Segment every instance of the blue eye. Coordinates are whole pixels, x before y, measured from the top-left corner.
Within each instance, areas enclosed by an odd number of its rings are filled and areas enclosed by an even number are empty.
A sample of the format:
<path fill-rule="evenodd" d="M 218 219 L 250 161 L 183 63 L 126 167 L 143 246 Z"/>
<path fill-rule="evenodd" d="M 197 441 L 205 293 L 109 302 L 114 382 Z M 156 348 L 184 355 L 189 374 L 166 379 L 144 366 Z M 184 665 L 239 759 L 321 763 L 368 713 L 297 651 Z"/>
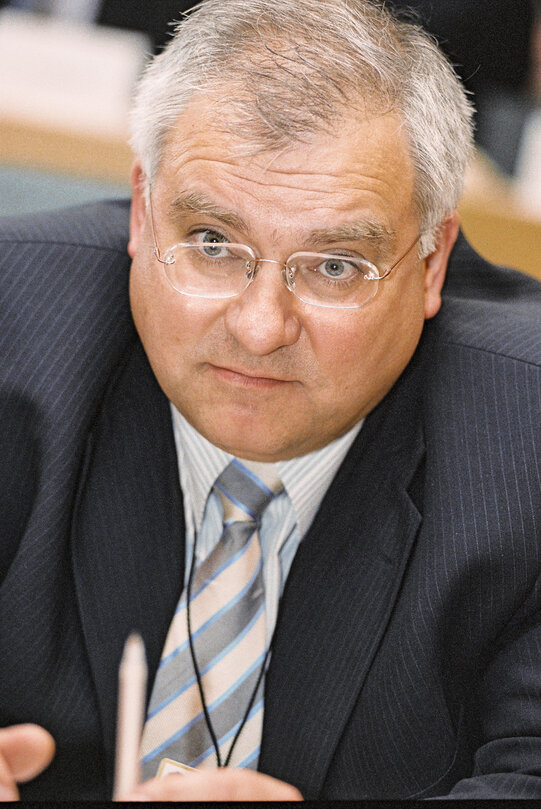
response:
<path fill-rule="evenodd" d="M 359 270 L 355 263 L 345 258 L 341 259 L 337 257 L 328 258 L 319 264 L 316 270 L 324 277 L 332 279 L 349 280 L 359 272 Z"/>
<path fill-rule="evenodd" d="M 328 259 L 323 266 L 323 272 L 328 275 L 332 277 L 337 277 L 342 276 L 345 270 L 345 262 L 332 259 Z"/>
<path fill-rule="evenodd" d="M 221 245 L 227 244 L 228 240 L 220 233 L 209 229 L 194 233 L 196 245 L 201 246 L 205 255 L 215 258 L 221 257 L 227 254 L 228 251 L 224 249 Z"/>

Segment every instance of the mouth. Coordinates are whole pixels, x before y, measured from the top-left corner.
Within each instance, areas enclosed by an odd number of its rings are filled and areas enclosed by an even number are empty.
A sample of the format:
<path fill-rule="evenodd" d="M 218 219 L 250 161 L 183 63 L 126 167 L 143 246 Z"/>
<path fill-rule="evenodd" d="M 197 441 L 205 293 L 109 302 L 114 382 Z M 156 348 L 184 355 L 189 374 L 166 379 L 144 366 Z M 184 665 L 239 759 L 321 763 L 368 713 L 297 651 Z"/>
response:
<path fill-rule="evenodd" d="M 209 364 L 209 366 L 213 372 L 218 378 L 227 383 L 236 386 L 247 389 L 269 389 L 285 385 L 290 384 L 292 380 L 285 379 L 252 370 L 244 370 Z"/>

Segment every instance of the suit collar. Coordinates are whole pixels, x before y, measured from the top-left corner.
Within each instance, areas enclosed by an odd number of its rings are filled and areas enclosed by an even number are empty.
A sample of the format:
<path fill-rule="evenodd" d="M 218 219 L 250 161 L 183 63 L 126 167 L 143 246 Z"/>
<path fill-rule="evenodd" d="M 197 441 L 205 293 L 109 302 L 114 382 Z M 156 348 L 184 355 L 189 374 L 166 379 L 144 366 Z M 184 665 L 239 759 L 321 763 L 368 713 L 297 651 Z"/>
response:
<path fill-rule="evenodd" d="M 368 418 L 326 496 L 312 526 L 296 554 L 281 602 L 270 667 L 266 679 L 264 728 L 260 765 L 262 770 L 297 785 L 307 798 L 318 798 L 333 755 L 366 676 L 392 610 L 421 517 L 408 489 L 424 455 L 419 396 L 421 388 L 419 362 L 412 364 L 387 397 Z"/>
<path fill-rule="evenodd" d="M 407 490 L 423 455 L 418 396 L 418 373 L 411 366 L 388 396 L 368 418 L 325 497 L 317 515 L 294 560 L 280 608 L 271 664 L 266 681 L 264 732 L 259 768 L 296 784 L 311 798 L 319 793 L 336 746 L 367 673 L 390 614 L 421 518 Z M 72 559 L 81 620 L 99 703 L 107 764 L 113 761 L 118 666 L 125 638 L 135 628 L 144 636 L 149 662 L 149 682 L 153 681 L 170 620 L 184 583 L 184 519 L 169 405 L 153 375 L 139 341 L 112 382 L 89 440 L 75 505 L 72 534 Z"/>
<path fill-rule="evenodd" d="M 134 629 L 142 633 L 146 646 L 151 683 L 158 664 L 170 619 L 182 589 L 184 576 L 184 519 L 169 405 L 154 377 L 141 346 L 138 341 L 109 388 L 89 439 L 74 512 L 72 535 L 72 558 L 80 615 L 92 673 L 98 697 L 107 762 L 112 763 L 114 746 L 118 665 L 126 637 Z M 109 766 L 107 778 L 113 777 Z"/>

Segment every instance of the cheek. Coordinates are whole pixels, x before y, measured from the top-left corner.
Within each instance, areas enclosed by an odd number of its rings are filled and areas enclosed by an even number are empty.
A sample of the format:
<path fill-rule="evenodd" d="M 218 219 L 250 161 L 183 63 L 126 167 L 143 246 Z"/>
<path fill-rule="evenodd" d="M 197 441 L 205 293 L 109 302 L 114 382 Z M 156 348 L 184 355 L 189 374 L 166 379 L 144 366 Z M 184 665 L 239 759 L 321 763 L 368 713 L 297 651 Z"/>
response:
<path fill-rule="evenodd" d="M 183 336 L 192 332 L 185 323 L 186 318 L 182 314 L 175 293 L 166 289 L 157 272 L 149 270 L 133 261 L 130 279 L 130 299 L 134 321 L 139 335 L 152 366 L 158 377 L 167 372 L 167 366 L 178 353 L 179 346 L 184 342 Z"/>
<path fill-rule="evenodd" d="M 161 278 L 158 272 L 149 271 L 146 267 L 137 265 L 134 260 L 130 280 L 130 298 L 135 325 L 152 367 L 162 387 L 168 393 L 180 382 L 184 381 L 200 355 L 207 339 L 216 332 L 220 318 L 220 310 L 199 300 L 180 295 L 170 288 L 166 280 Z"/>
<path fill-rule="evenodd" d="M 150 270 L 146 268 L 136 255 L 132 262 L 130 274 L 129 285 L 130 304 L 133 318 L 138 332 L 142 340 L 147 328 L 155 292 L 151 277 L 152 274 Z"/>
<path fill-rule="evenodd" d="M 339 318 L 327 324 L 320 322 L 312 337 L 312 345 L 318 360 L 318 365 L 336 396 L 335 406 L 347 409 L 362 411 L 363 415 L 380 401 L 403 371 L 415 350 L 423 327 L 424 317 L 422 284 L 393 290 L 393 297 L 383 295 L 364 309 L 346 312 Z"/>
<path fill-rule="evenodd" d="M 377 366 L 374 372 L 379 375 L 381 385 L 386 393 L 408 364 L 418 344 L 424 324 L 424 298 L 422 282 L 415 278 L 410 283 L 398 284 L 394 290 L 391 305 L 381 312 L 376 326 L 373 331 L 374 338 L 371 349 Z"/>
<path fill-rule="evenodd" d="M 312 333 L 311 346 L 315 357 L 319 375 L 325 382 L 327 404 L 334 411 L 356 410 L 363 406 L 371 396 L 371 390 L 374 383 L 374 371 L 378 366 L 377 346 L 373 337 L 374 325 L 361 316 L 359 312 L 347 312 L 327 324 L 320 323 Z"/>

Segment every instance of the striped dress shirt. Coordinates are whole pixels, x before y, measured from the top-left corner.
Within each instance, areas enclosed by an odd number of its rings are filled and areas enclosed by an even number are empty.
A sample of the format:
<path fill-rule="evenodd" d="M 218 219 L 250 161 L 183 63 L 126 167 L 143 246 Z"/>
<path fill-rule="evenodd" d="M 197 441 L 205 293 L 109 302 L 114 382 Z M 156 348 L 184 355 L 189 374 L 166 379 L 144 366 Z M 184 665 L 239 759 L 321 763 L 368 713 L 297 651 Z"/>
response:
<path fill-rule="evenodd" d="M 277 462 L 274 466 L 284 485 L 284 491 L 270 503 L 263 516 L 260 532 L 266 604 L 267 644 L 271 641 L 277 617 L 279 601 L 290 567 L 299 544 L 306 533 L 334 476 L 362 426 L 362 420 L 348 432 L 323 448 L 294 459 Z M 222 508 L 217 495 L 211 491 L 216 479 L 232 459 L 232 455 L 214 446 L 193 428 L 172 404 L 171 406 L 174 432 L 186 520 L 186 551 L 185 586 L 189 575 L 195 539 L 197 534 L 196 561 L 197 566 L 209 554 L 217 543 L 222 531 Z"/>

